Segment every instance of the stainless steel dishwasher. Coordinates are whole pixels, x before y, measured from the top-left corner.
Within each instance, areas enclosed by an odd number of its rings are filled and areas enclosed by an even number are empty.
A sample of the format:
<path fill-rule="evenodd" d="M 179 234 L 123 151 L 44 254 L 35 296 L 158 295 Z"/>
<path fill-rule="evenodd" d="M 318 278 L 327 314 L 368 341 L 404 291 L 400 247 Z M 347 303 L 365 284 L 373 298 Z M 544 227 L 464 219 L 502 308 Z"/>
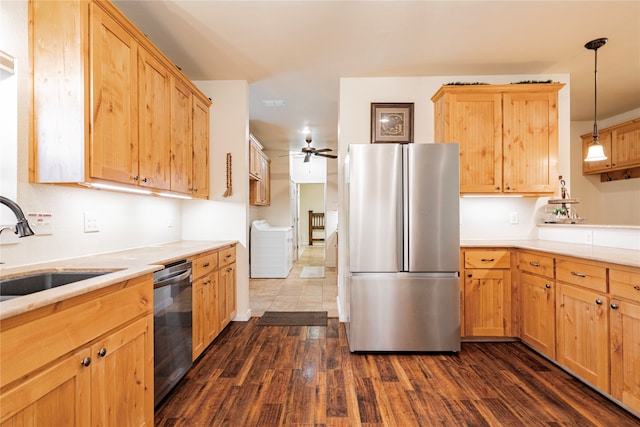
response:
<path fill-rule="evenodd" d="M 154 275 L 154 400 L 156 407 L 192 366 L 192 266 L 190 261 L 182 260 L 166 265 L 163 270 L 157 271 Z"/>

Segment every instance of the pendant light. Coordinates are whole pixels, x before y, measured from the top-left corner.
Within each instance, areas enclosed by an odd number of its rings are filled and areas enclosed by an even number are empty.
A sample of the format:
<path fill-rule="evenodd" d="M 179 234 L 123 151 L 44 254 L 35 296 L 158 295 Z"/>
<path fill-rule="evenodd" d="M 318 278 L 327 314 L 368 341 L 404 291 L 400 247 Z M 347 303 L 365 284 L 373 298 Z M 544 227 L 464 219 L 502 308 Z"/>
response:
<path fill-rule="evenodd" d="M 587 156 L 584 160 L 588 162 L 599 161 L 607 159 L 602 146 L 599 142 L 599 137 L 597 123 L 597 50 L 606 44 L 608 40 L 607 38 L 600 38 L 587 42 L 584 47 L 591 50 L 594 50 L 595 56 L 594 79 L 594 114 L 593 137 L 593 143 L 589 146 Z"/>

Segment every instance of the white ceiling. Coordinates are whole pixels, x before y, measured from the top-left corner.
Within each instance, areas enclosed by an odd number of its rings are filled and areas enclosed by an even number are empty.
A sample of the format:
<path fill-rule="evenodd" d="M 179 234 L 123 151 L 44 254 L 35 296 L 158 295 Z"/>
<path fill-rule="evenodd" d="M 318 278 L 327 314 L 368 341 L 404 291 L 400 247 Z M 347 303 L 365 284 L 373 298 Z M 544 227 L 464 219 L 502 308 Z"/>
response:
<path fill-rule="evenodd" d="M 337 147 L 339 77 L 352 77 L 569 73 L 571 81 L 571 120 L 593 120 L 594 74 L 594 52 L 583 47 L 587 41 L 606 36 L 610 41 L 598 51 L 598 119 L 606 118 L 640 107 L 640 0 L 626 1 L 360 1 L 335 0 L 305 1 L 196 1 L 174 0 L 141 1 L 114 0 L 115 4 L 192 80 L 247 80 L 250 84 L 250 131 L 269 149 L 297 150 L 305 144 L 300 129 L 308 125 L 313 133 L 314 147 Z M 285 107 L 264 107 L 264 100 L 285 100 Z"/>

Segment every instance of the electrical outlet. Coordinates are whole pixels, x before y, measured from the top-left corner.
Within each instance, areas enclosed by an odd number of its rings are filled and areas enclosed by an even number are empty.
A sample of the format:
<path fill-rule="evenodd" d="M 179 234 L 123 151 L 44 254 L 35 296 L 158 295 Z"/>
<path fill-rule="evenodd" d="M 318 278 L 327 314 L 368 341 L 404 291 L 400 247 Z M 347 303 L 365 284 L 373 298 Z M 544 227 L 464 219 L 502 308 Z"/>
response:
<path fill-rule="evenodd" d="M 510 217 L 510 223 L 516 225 L 514 224 L 519 224 L 519 217 L 518 212 L 511 212 Z"/>
<path fill-rule="evenodd" d="M 98 232 L 99 230 L 98 224 L 97 217 L 94 212 L 84 212 L 84 232 L 87 233 Z"/>
<path fill-rule="evenodd" d="M 586 230 L 585 232 L 584 239 L 584 243 L 587 244 L 592 244 L 593 240 L 593 231 L 591 230 Z"/>

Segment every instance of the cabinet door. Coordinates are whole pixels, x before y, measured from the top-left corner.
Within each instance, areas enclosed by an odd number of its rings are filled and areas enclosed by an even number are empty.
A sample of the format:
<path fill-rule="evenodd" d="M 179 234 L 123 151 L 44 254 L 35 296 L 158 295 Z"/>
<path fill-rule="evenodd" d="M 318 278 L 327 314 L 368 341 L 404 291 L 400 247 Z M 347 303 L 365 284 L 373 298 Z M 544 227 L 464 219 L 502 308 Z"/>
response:
<path fill-rule="evenodd" d="M 173 83 L 171 95 L 171 133 L 170 176 L 171 182 L 170 186 L 171 190 L 187 194 L 191 194 L 192 182 L 192 160 L 193 144 L 192 121 L 192 97 L 191 90 L 177 78 L 172 78 Z"/>
<path fill-rule="evenodd" d="M 91 377 L 90 366 L 85 366 L 80 362 L 90 357 L 90 350 L 85 348 L 63 359 L 59 362 L 21 383 L 16 387 L 0 394 L 0 424 L 6 427 L 19 426 L 91 426 L 91 408 L 89 403 L 90 397 Z"/>
<path fill-rule="evenodd" d="M 205 348 L 213 341 L 221 330 L 220 323 L 220 318 L 218 313 L 219 307 L 218 297 L 219 277 L 218 271 L 216 271 L 207 276 L 204 283 L 205 293 L 205 310 Z"/>
<path fill-rule="evenodd" d="M 522 318 L 522 331 L 521 335 L 522 341 L 544 354 L 555 359 L 555 292 L 553 280 L 546 279 L 528 274 L 521 274 L 519 286 Z"/>
<path fill-rule="evenodd" d="M 205 300 L 205 289 L 203 284 L 204 280 L 201 278 L 194 281 L 192 285 L 192 360 L 194 360 L 204 351 L 205 345 L 205 332 L 206 316 L 205 309 L 206 305 Z"/>
<path fill-rule="evenodd" d="M 92 85 L 91 104 L 91 138 L 89 151 L 90 177 L 126 183 L 135 183 L 134 177 L 138 175 L 138 131 L 137 54 L 138 46 L 130 34 L 126 31 L 94 2 L 91 2 L 91 42 L 90 69 Z"/>
<path fill-rule="evenodd" d="M 92 346 L 92 386 L 91 390 L 92 412 L 92 424 L 107 426 L 149 426 L 153 425 L 154 397 L 153 319 L 152 315 L 148 315 L 104 338 Z"/>
<path fill-rule="evenodd" d="M 236 296 L 235 273 L 235 264 L 232 264 L 225 267 L 220 270 L 218 300 L 220 327 L 221 330 L 228 325 L 230 321 L 235 315 L 235 300 Z"/>
<path fill-rule="evenodd" d="M 170 108 L 171 96 L 171 76 L 167 68 L 152 55 L 139 48 L 139 138 L 139 172 L 137 183 L 142 186 L 168 190 L 170 186 L 170 174 L 171 120 Z"/>
<path fill-rule="evenodd" d="M 612 164 L 612 168 L 618 169 L 626 167 L 633 167 L 640 166 L 640 122 L 635 121 L 613 130 L 611 140 Z"/>
<path fill-rule="evenodd" d="M 557 361 L 580 377 L 592 384 L 604 392 L 609 392 L 609 340 L 608 336 L 609 320 L 608 300 L 606 295 L 593 291 L 559 283 L 557 288 Z"/>
<path fill-rule="evenodd" d="M 445 123 L 440 125 L 445 127 L 444 140 L 439 142 L 456 142 L 460 144 L 460 193 L 489 193 L 502 191 L 502 120 L 501 95 L 489 93 L 461 93 L 447 95 L 445 110 Z"/>
<path fill-rule="evenodd" d="M 640 412 L 640 348 L 638 344 L 640 340 L 640 304 L 625 302 L 618 300 L 612 300 L 611 307 L 611 395 L 634 410 Z"/>
<path fill-rule="evenodd" d="M 249 142 L 249 173 L 252 178 L 259 180 L 262 178 L 261 169 L 261 161 L 260 163 L 261 155 L 261 151 L 257 144 L 251 140 Z"/>
<path fill-rule="evenodd" d="M 584 136 L 582 138 L 583 149 L 582 154 L 583 175 L 592 174 L 596 174 L 611 170 L 612 154 L 612 137 L 611 132 L 599 132 L 599 142 L 602 146 L 607 159 L 599 161 L 589 162 L 585 162 L 584 160 L 587 156 L 589 146 L 593 144 L 593 139 L 592 135 Z"/>
<path fill-rule="evenodd" d="M 503 137 L 504 159 L 504 175 L 503 180 L 504 192 L 555 193 L 557 185 L 558 127 L 557 91 L 552 93 L 512 92 L 503 94 Z"/>
<path fill-rule="evenodd" d="M 209 178 L 210 174 L 209 155 L 209 144 L 210 140 L 209 135 L 209 108 L 203 101 L 194 96 L 193 109 L 193 183 L 192 196 L 205 199 L 209 198 Z"/>
<path fill-rule="evenodd" d="M 467 336 L 477 336 L 496 337 L 507 336 L 510 332 L 511 317 L 510 313 L 511 309 L 509 292 L 510 288 L 510 274 L 508 270 L 494 269 L 474 269 L 465 271 L 464 302 L 464 331 Z"/>

